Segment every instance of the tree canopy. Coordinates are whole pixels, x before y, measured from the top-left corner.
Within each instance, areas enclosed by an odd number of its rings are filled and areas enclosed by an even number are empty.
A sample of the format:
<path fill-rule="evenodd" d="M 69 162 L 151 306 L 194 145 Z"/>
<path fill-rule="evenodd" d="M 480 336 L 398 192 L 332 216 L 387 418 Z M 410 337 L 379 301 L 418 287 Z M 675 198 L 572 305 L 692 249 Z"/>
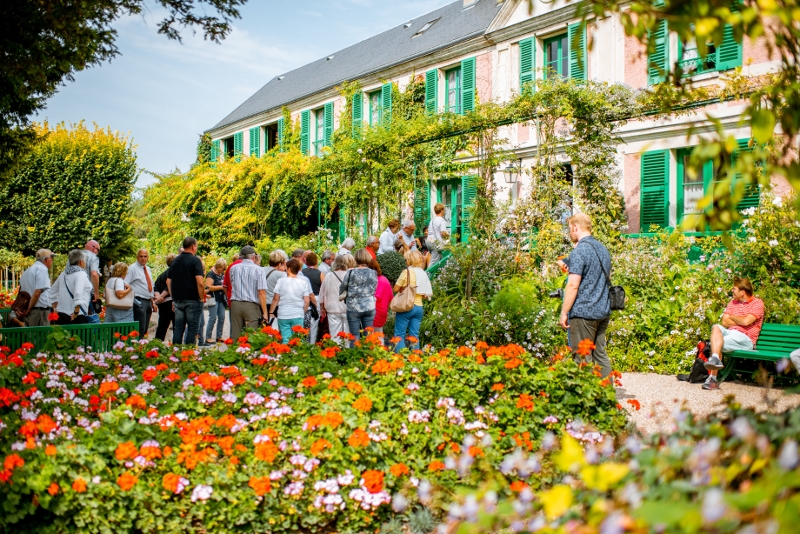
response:
<path fill-rule="evenodd" d="M 111 25 L 122 16 L 139 14 L 143 11 L 145 0 L 84 0 L 77 2 L 70 0 L 7 0 L 0 3 L 0 112 L 0 176 L 5 175 L 37 138 L 30 122 L 31 116 L 45 107 L 46 102 L 64 81 L 72 81 L 74 73 L 112 59 L 120 53 L 116 45 L 117 32 Z M 158 25 L 158 33 L 180 41 L 180 28 L 200 29 L 206 39 L 218 42 L 230 33 L 232 20 L 239 17 L 238 7 L 248 0 L 157 0 L 153 2 L 166 9 L 167 15 Z M 204 10 L 210 6 L 209 14 Z"/>

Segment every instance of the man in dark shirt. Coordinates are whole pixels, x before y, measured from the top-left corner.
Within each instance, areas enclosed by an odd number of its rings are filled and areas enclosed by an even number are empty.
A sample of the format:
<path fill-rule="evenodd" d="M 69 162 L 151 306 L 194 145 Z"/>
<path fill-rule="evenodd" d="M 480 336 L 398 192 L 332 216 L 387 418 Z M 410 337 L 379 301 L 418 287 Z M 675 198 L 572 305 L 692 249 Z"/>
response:
<path fill-rule="evenodd" d="M 169 269 L 167 280 L 168 292 L 172 296 L 175 315 L 173 326 L 173 345 L 184 344 L 196 344 L 200 318 L 203 311 L 202 304 L 205 297 L 205 281 L 203 265 L 200 259 L 196 257 L 197 247 L 197 240 L 192 237 L 186 237 L 183 241 L 182 251 L 174 260 Z"/>
<path fill-rule="evenodd" d="M 605 348 L 606 342 L 605 334 L 608 326 L 610 315 L 609 284 L 606 273 L 610 274 L 611 266 L 610 254 L 604 245 L 591 236 L 591 219 L 585 214 L 576 214 L 569 218 L 570 239 L 577 245 L 569 257 L 569 275 L 564 297 L 559 323 L 562 328 L 569 329 L 569 345 L 576 358 L 583 358 L 599 366 L 603 376 L 608 376 L 611 371 L 611 365 Z M 595 346 L 593 350 L 586 340 Z"/>

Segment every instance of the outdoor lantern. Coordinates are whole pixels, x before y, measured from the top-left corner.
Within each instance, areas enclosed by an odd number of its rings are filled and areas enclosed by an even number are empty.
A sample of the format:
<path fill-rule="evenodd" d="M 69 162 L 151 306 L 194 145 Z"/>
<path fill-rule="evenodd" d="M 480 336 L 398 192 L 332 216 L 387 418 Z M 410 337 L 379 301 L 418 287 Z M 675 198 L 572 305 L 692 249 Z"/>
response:
<path fill-rule="evenodd" d="M 520 167 L 518 167 L 513 164 L 509 164 L 503 171 L 505 178 L 505 182 L 509 184 L 513 184 L 517 183 L 520 172 Z"/>

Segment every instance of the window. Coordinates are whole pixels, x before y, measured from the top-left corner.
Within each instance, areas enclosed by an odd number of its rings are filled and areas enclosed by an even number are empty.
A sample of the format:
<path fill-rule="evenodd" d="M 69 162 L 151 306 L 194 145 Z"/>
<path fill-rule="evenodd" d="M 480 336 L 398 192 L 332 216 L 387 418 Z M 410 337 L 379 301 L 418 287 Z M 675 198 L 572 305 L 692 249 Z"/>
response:
<path fill-rule="evenodd" d="M 461 68 L 457 67 L 445 72 L 446 83 L 445 106 L 445 111 L 460 114 L 463 112 L 461 98 Z"/>
<path fill-rule="evenodd" d="M 565 33 L 544 41 L 545 55 L 545 72 L 544 77 L 556 75 L 566 78 L 569 77 L 569 46 L 568 35 Z"/>
<path fill-rule="evenodd" d="M 221 141 L 222 145 L 223 153 L 225 160 L 230 159 L 234 157 L 234 137 L 229 137 Z"/>
<path fill-rule="evenodd" d="M 278 123 L 266 125 L 265 130 L 266 150 L 268 151 L 273 149 L 278 146 Z"/>
<path fill-rule="evenodd" d="M 369 93 L 369 124 L 374 127 L 381 124 L 382 116 L 381 90 Z"/>
<path fill-rule="evenodd" d="M 701 58 L 695 39 L 679 43 L 678 65 L 681 69 L 684 77 L 689 77 L 709 72 L 730 70 L 742 65 L 742 44 L 736 42 L 731 25 L 725 25 L 723 32 L 723 40 L 718 47 L 713 43 L 709 43 L 706 48 L 706 55 Z"/>
<path fill-rule="evenodd" d="M 325 108 L 321 108 L 314 111 L 315 129 L 314 155 L 320 155 L 322 152 L 322 147 L 324 146 L 325 136 Z"/>
<path fill-rule="evenodd" d="M 679 225 L 686 216 L 703 213 L 698 208 L 698 203 L 705 195 L 713 181 L 714 169 L 713 162 L 709 161 L 704 164 L 701 172 L 691 175 L 690 168 L 691 148 L 677 150 L 677 221 Z"/>

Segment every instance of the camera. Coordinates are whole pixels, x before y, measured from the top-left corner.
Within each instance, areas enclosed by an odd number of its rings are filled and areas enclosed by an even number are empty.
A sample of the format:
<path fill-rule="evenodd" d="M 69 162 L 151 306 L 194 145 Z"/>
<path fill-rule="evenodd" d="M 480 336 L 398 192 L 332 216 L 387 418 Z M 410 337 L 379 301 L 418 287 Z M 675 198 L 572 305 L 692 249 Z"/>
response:
<path fill-rule="evenodd" d="M 560 288 L 555 290 L 548 293 L 548 296 L 551 298 L 563 299 L 564 296 L 563 289 Z"/>

